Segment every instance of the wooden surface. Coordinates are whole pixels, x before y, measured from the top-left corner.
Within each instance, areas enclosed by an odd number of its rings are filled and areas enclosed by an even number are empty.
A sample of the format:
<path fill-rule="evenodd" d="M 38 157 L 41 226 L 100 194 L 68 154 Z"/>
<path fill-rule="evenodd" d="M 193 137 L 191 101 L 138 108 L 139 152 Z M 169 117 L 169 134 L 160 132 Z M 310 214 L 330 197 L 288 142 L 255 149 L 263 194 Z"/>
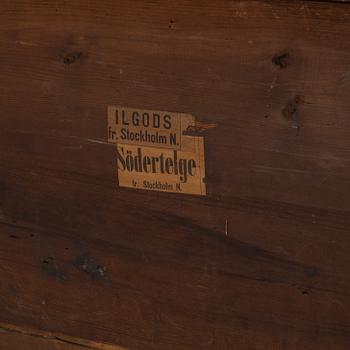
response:
<path fill-rule="evenodd" d="M 81 1 L 1 0 L 0 8 L 0 323 L 15 326 L 18 338 L 5 331 L 0 333 L 0 346 L 4 349 L 23 349 L 33 343 L 32 349 L 53 349 L 53 344 L 41 337 L 33 341 L 34 334 L 57 334 L 130 349 L 346 350 L 350 348 L 350 175 L 350 6 L 336 2 L 300 1 Z M 200 122 L 219 124 L 205 134 L 206 197 L 124 189 L 116 187 L 115 146 L 107 144 L 107 105 L 117 105 L 194 114 Z"/>
<path fill-rule="evenodd" d="M 55 334 L 48 332 L 41 331 L 37 329 L 31 329 L 5 324 L 0 324 L 0 349 L 43 350 L 53 349 L 60 350 L 82 350 L 86 349 L 105 350 L 126 350 L 124 348 L 117 346 L 93 342 L 93 341 L 72 337 L 62 334 Z"/>
<path fill-rule="evenodd" d="M 39 350 L 57 349 L 62 350 L 81 350 L 85 348 L 78 346 L 67 343 L 62 343 L 56 340 L 46 339 L 39 338 L 34 336 L 15 333 L 7 333 L 3 332 L 5 333 L 0 333 L 0 349 L 11 349 L 34 350 L 32 349 Z"/>

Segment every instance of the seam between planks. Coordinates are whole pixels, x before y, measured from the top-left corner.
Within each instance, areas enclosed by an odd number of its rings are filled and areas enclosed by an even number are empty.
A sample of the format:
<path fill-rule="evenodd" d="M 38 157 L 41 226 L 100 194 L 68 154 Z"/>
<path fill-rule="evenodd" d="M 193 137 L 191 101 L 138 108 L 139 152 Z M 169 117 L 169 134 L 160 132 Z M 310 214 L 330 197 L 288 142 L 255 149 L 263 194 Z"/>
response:
<path fill-rule="evenodd" d="M 111 345 L 74 337 L 62 334 L 54 334 L 50 332 L 46 332 L 44 331 L 31 329 L 10 324 L 4 323 L 0 323 L 0 332 L 14 333 L 18 333 L 23 335 L 41 338 L 47 340 L 57 341 L 62 343 L 79 346 L 85 349 L 96 350 L 129 350 L 126 348 L 115 345 Z"/>

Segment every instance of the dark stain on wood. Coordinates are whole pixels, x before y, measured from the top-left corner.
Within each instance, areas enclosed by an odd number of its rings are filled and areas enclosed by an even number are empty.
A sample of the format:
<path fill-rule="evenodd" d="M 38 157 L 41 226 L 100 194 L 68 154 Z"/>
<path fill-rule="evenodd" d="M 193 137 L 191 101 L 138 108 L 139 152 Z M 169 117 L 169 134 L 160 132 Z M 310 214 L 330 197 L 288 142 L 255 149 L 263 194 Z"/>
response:
<path fill-rule="evenodd" d="M 48 257 L 44 259 L 43 259 L 41 264 L 42 270 L 48 277 L 56 279 L 62 282 L 64 282 L 68 281 L 69 277 L 62 267 L 60 267 L 53 257 Z"/>
<path fill-rule="evenodd" d="M 82 58 L 83 55 L 82 52 L 73 52 L 69 53 L 64 56 L 63 63 L 66 65 L 70 65 L 75 63 Z"/>
<path fill-rule="evenodd" d="M 174 27 L 174 23 L 176 22 L 172 19 L 170 19 L 169 23 L 169 27 L 168 25 L 169 29 L 173 29 Z"/>
<path fill-rule="evenodd" d="M 284 69 L 288 67 L 288 66 L 292 64 L 292 59 L 291 55 L 287 52 L 285 52 L 283 53 L 274 55 L 272 59 L 272 63 L 282 69 Z"/>
<path fill-rule="evenodd" d="M 308 267 L 304 269 L 305 273 L 308 277 L 313 278 L 319 275 L 320 271 L 315 267 Z"/>
<path fill-rule="evenodd" d="M 108 280 L 109 278 L 108 274 L 107 273 L 106 267 L 99 264 L 98 264 L 94 258 L 87 255 L 82 255 L 78 257 L 77 257 L 73 264 L 76 268 L 84 272 L 92 278 L 98 280 Z"/>
<path fill-rule="evenodd" d="M 283 108 L 282 113 L 285 118 L 289 121 L 292 121 L 292 127 L 298 129 L 300 129 L 301 123 L 301 119 L 300 106 L 304 104 L 305 102 L 304 97 L 299 95 L 297 95 L 290 100 L 289 100 L 285 107 Z"/>

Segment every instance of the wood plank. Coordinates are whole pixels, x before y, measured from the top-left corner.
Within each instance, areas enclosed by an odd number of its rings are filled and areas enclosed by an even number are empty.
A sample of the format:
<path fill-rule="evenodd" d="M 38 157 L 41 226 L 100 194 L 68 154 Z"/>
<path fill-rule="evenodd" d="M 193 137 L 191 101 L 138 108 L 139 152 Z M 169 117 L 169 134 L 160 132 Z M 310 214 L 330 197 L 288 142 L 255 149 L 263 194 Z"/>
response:
<path fill-rule="evenodd" d="M 122 348 L 105 344 L 100 344 L 90 341 L 64 336 L 66 335 L 56 335 L 50 334 L 36 330 L 24 329 L 16 326 L 5 324 L 0 324 L 0 349 L 5 350 L 47 350 L 55 349 L 62 350 L 82 350 L 86 349 L 105 350 L 126 350 Z"/>
<path fill-rule="evenodd" d="M 0 348 L 4 350 L 12 350 L 16 349 L 27 350 L 34 350 L 32 349 L 41 350 L 48 350 L 52 349 L 67 350 L 78 350 L 87 349 L 80 346 L 69 344 L 55 340 L 35 337 L 33 336 L 14 333 L 0 333 Z"/>
<path fill-rule="evenodd" d="M 119 1 L 105 0 L 75 1 L 3 0 L 0 7 L 0 322 L 39 332 L 56 334 L 134 349 L 223 349 L 344 350 L 350 346 L 349 255 L 350 202 L 349 153 L 350 9 L 342 4 L 298 1 Z M 116 105 L 194 114 L 199 121 L 219 125 L 205 133 L 207 197 L 130 190 L 116 187 L 115 146 L 106 142 L 107 105 Z"/>

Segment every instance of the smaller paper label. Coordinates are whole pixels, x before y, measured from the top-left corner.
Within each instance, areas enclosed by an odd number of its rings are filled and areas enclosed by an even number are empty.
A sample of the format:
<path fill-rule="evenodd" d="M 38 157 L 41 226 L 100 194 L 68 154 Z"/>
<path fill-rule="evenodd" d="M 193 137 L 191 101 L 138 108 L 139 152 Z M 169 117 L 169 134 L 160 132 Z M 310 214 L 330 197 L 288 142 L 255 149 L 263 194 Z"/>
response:
<path fill-rule="evenodd" d="M 173 149 L 148 147 L 133 145 L 117 144 L 117 161 L 119 184 L 120 186 L 140 189 L 205 195 L 206 193 L 204 181 L 205 171 L 203 167 L 204 162 L 203 143 L 197 142 L 195 152 L 189 152 Z"/>

